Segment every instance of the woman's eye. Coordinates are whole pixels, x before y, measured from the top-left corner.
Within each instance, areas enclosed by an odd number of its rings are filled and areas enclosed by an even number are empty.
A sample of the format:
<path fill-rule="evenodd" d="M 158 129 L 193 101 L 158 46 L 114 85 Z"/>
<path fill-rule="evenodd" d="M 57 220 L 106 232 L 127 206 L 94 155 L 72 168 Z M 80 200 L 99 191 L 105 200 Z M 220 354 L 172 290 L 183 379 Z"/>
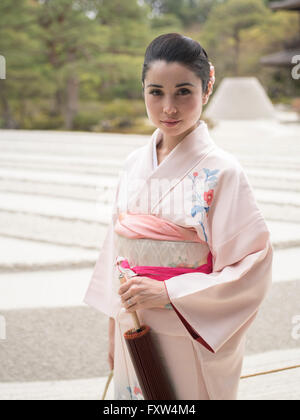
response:
<path fill-rule="evenodd" d="M 181 92 L 184 92 L 184 94 L 189 94 L 190 92 L 188 89 L 184 88 L 185 89 L 180 89 Z"/>
<path fill-rule="evenodd" d="M 156 93 L 160 93 L 160 91 L 158 90 L 154 90 L 150 91 L 150 95 L 151 94 L 154 96 L 158 96 L 154 94 Z"/>
<path fill-rule="evenodd" d="M 190 91 L 188 89 L 184 88 L 182 89 L 181 89 L 177 92 L 181 92 L 181 94 L 185 96 L 186 95 L 190 93 Z M 160 90 L 153 90 L 149 92 L 151 93 L 149 94 L 152 94 L 154 96 L 158 96 L 162 93 L 161 92 Z"/>

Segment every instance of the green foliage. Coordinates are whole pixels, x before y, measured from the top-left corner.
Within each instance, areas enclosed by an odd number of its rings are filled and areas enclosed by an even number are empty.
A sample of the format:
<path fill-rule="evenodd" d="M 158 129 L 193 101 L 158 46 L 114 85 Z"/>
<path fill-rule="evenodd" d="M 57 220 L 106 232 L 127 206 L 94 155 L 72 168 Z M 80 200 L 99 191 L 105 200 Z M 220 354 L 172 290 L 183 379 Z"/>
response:
<path fill-rule="evenodd" d="M 259 62 L 261 57 L 281 50 L 289 39 L 299 38 L 298 14 L 289 12 L 272 12 L 268 7 L 268 0 L 41 0 L 0 0 L 0 54 L 7 58 L 6 80 L 0 80 L 0 128 L 63 129 L 152 133 L 154 128 L 147 121 L 141 86 L 142 65 L 145 49 L 154 37 L 166 32 L 179 32 L 198 40 L 208 52 L 216 70 L 216 90 L 221 80 L 227 76 L 253 76 L 258 77 L 273 100 L 291 103 L 293 98 L 300 97 L 300 82 L 291 79 L 290 70 L 264 67 Z"/>
<path fill-rule="evenodd" d="M 124 131 L 135 126 L 139 122 L 145 119 L 145 106 L 143 100 L 130 100 L 118 98 L 107 102 L 82 102 L 80 109 L 74 120 L 74 129 L 84 131 Z"/>
<path fill-rule="evenodd" d="M 176 17 L 177 19 L 186 30 L 191 26 L 196 24 L 200 24 L 204 23 L 207 19 L 211 10 L 214 6 L 218 4 L 223 3 L 224 0 L 145 0 L 145 3 L 149 5 L 152 11 L 154 26 L 157 24 L 155 18 L 159 18 L 164 19 L 167 15 L 170 20 L 170 16 Z"/>
<path fill-rule="evenodd" d="M 261 0 L 230 0 L 214 6 L 203 29 L 204 39 L 208 45 L 208 51 L 214 51 L 216 56 L 221 57 L 220 64 L 220 71 L 229 72 L 235 76 L 241 76 L 240 64 L 242 49 L 241 43 L 244 32 L 263 23 L 267 17 L 271 12 L 264 6 Z"/>
<path fill-rule="evenodd" d="M 99 114 L 95 113 L 94 114 L 86 111 L 82 111 L 78 112 L 74 119 L 74 130 L 85 131 L 93 131 L 93 128 L 99 124 Z"/>
<path fill-rule="evenodd" d="M 179 18 L 173 14 L 162 14 L 164 15 L 154 16 L 151 20 L 151 27 L 155 30 L 161 30 L 164 32 L 175 32 L 181 30 L 182 28 L 181 22 Z"/>

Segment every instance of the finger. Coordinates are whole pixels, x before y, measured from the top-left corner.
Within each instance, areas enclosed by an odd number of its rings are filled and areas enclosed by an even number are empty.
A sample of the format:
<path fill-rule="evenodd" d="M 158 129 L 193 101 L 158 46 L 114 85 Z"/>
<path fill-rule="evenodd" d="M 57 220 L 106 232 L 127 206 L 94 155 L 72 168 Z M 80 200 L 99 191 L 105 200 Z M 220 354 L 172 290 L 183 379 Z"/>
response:
<path fill-rule="evenodd" d="M 127 280 L 126 283 L 122 284 L 119 289 L 121 292 L 122 293 L 128 290 L 128 288 L 132 287 L 132 285 L 138 285 L 142 284 L 143 280 L 147 278 L 144 277 L 136 276 Z"/>
<path fill-rule="evenodd" d="M 125 293 L 120 296 L 122 303 L 126 302 L 128 299 L 132 297 L 129 292 L 127 292 Z"/>
<path fill-rule="evenodd" d="M 127 291 L 132 285 L 136 284 L 140 284 L 140 279 L 136 278 L 138 277 L 132 277 L 134 278 L 129 278 L 126 282 L 121 285 L 119 289 L 119 293 L 121 294 Z"/>
<path fill-rule="evenodd" d="M 124 301 L 123 305 L 127 311 L 129 309 L 135 308 L 136 304 L 136 299 L 131 297 L 131 298 L 125 301 Z"/>
<path fill-rule="evenodd" d="M 139 291 L 138 285 L 140 284 L 140 281 L 134 280 L 130 280 L 126 285 L 126 288 L 124 287 L 125 285 L 122 285 L 119 289 L 119 293 L 121 296 L 125 296 L 125 299 L 127 299 L 132 296 L 136 295 Z"/>
<path fill-rule="evenodd" d="M 131 306 L 130 307 L 125 309 L 126 312 L 131 313 L 136 312 L 136 311 L 141 309 L 145 309 L 144 305 L 139 303 L 140 302 L 135 302 L 135 304 Z"/>
<path fill-rule="evenodd" d="M 119 288 L 118 294 L 119 293 L 121 295 L 127 291 L 128 290 L 130 286 L 130 282 L 128 280 L 126 283 L 122 284 Z"/>
<path fill-rule="evenodd" d="M 124 302 L 131 298 L 131 299 L 135 297 L 138 293 L 138 291 L 134 286 L 130 288 L 127 292 L 123 293 L 120 297 L 122 302 Z"/>

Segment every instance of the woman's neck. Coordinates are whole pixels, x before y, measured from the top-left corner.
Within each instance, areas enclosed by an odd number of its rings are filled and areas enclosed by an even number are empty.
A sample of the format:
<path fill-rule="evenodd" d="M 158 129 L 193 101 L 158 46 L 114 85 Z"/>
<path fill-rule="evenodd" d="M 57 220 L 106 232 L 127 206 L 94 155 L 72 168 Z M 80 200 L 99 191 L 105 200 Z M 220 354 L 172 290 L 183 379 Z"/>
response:
<path fill-rule="evenodd" d="M 183 139 L 199 125 L 199 122 L 195 124 L 183 133 L 178 136 L 168 136 L 164 134 L 163 133 L 161 141 L 157 144 L 157 150 L 159 150 L 162 156 L 169 154 Z"/>

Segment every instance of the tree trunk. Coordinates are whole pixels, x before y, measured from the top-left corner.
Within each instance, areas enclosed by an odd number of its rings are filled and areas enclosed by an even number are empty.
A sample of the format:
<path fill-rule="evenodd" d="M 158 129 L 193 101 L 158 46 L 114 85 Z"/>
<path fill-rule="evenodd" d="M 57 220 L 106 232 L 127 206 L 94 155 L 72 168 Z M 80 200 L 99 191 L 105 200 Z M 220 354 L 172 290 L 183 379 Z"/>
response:
<path fill-rule="evenodd" d="M 18 124 L 17 123 L 13 117 L 9 103 L 6 94 L 5 90 L 4 81 L 0 82 L 0 100 L 2 107 L 2 115 L 4 122 L 4 127 L 2 128 L 9 129 L 14 129 L 18 128 Z"/>
<path fill-rule="evenodd" d="M 235 77 L 239 77 L 240 72 L 239 70 L 239 66 L 240 48 L 240 39 L 239 32 L 237 31 L 234 36 L 235 44 L 235 51 L 234 68 L 234 75 Z"/>
<path fill-rule="evenodd" d="M 54 98 L 54 102 L 52 112 L 53 115 L 62 115 L 64 110 L 64 103 L 63 92 L 61 88 L 58 88 L 55 93 Z"/>
<path fill-rule="evenodd" d="M 68 78 L 67 82 L 66 91 L 66 98 L 65 121 L 65 128 L 68 130 L 73 130 L 74 118 L 76 116 L 78 109 L 78 101 L 79 83 L 78 79 L 76 75 L 72 75 Z"/>

